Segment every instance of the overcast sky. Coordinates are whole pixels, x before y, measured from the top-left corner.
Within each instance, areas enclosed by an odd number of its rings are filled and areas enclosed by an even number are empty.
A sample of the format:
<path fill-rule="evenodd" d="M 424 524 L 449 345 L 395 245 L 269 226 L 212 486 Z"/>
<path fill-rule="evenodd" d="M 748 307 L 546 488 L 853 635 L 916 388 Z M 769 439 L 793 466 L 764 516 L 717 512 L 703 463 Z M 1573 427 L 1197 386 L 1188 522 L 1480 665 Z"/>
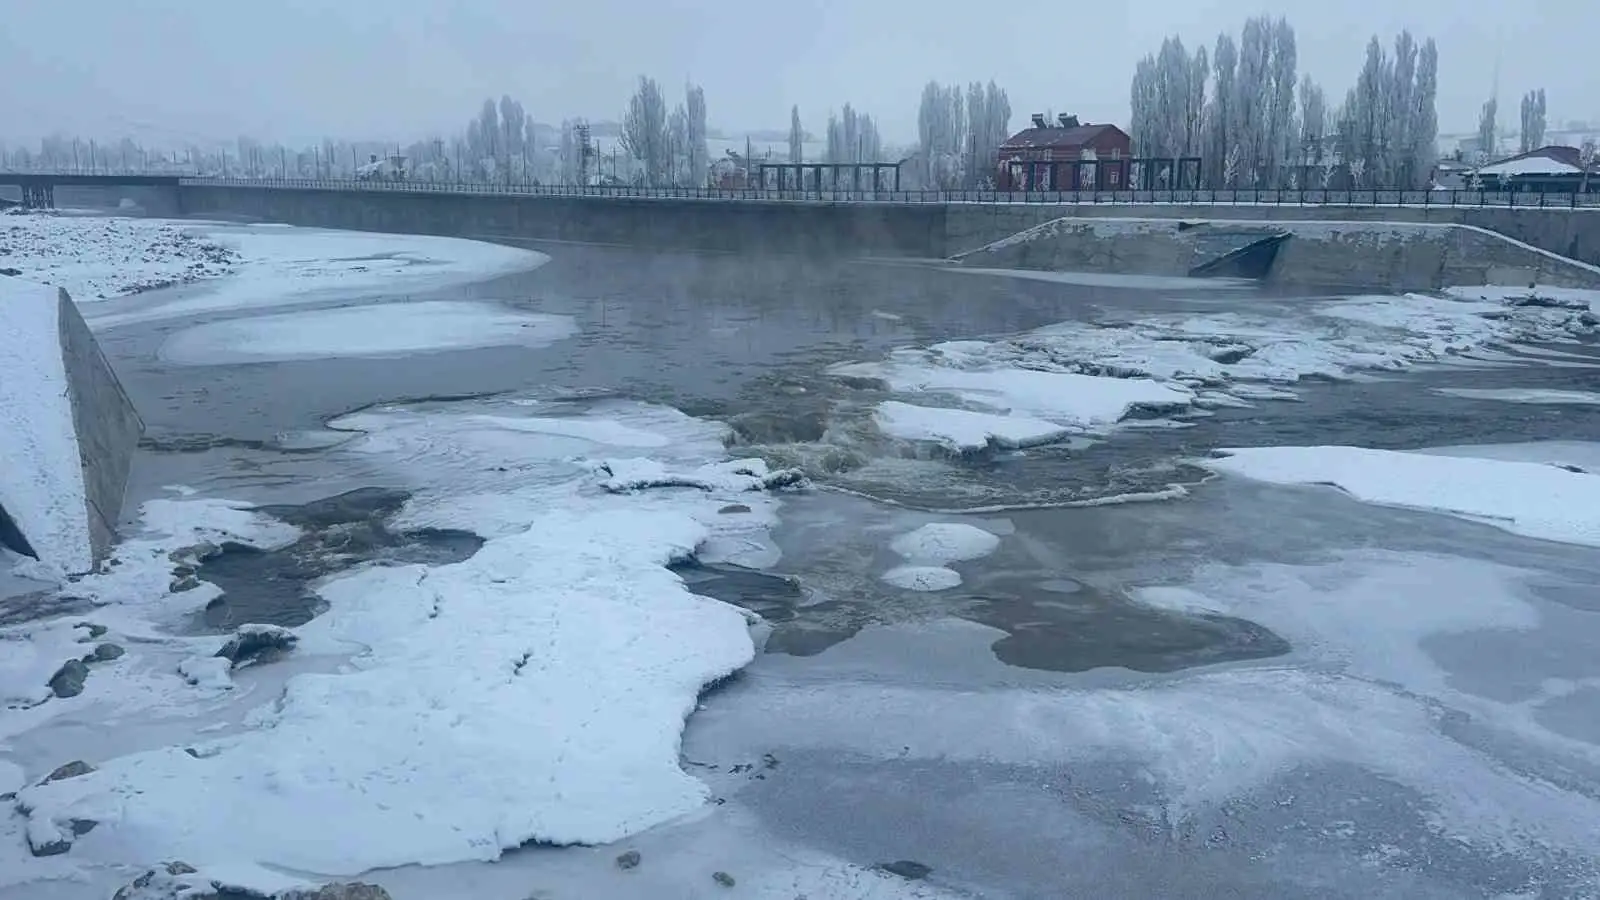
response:
<path fill-rule="evenodd" d="M 713 128 L 787 128 L 789 106 L 798 102 L 809 129 L 820 132 L 828 110 L 848 102 L 877 116 L 882 129 L 894 142 L 914 138 L 918 94 L 925 81 L 995 80 L 1009 92 L 1018 125 L 1033 111 L 1075 112 L 1086 120 L 1126 123 L 1130 76 L 1137 60 L 1171 33 L 1211 46 L 1219 29 L 1236 33 L 1251 8 L 1234 0 L 1147 0 L 1122 3 L 1064 3 L 1059 0 L 797 0 L 741 2 L 705 0 L 128 0 L 4 0 L 0 24 L 0 139 L 15 141 L 57 131 L 103 138 L 131 133 L 149 144 L 249 135 L 298 143 L 326 136 L 396 140 L 455 132 L 487 95 L 513 94 L 537 120 L 617 118 L 639 73 L 654 75 L 674 91 L 687 78 L 704 85 Z M 1440 45 L 1440 130 L 1470 130 L 1491 87 L 1498 54 L 1502 128 L 1516 121 L 1518 96 L 1529 87 L 1547 88 L 1551 126 L 1569 119 L 1600 120 L 1600 72 L 1593 40 L 1600 31 L 1600 3 L 1585 0 L 1281 0 L 1258 9 L 1288 16 L 1298 34 L 1300 66 L 1341 98 L 1361 65 L 1365 41 L 1376 31 L 1386 43 L 1404 26 Z"/>

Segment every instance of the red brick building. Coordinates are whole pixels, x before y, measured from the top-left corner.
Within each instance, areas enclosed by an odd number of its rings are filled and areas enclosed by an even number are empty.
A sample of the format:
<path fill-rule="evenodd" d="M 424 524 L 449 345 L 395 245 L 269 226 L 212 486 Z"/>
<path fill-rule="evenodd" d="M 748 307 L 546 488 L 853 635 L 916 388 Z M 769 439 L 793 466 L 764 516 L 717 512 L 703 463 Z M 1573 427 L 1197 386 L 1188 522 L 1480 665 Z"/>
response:
<path fill-rule="evenodd" d="M 998 148 L 997 187 L 1001 190 L 1069 191 L 1074 190 L 1125 190 L 1128 175 L 1126 161 L 1131 159 L 1131 136 L 1113 124 L 1081 124 L 1076 116 L 1060 115 L 1055 123 L 1048 122 L 1042 114 L 1034 114 L 1032 127 L 1014 135 Z M 1093 164 L 1116 160 L 1116 165 Z"/>

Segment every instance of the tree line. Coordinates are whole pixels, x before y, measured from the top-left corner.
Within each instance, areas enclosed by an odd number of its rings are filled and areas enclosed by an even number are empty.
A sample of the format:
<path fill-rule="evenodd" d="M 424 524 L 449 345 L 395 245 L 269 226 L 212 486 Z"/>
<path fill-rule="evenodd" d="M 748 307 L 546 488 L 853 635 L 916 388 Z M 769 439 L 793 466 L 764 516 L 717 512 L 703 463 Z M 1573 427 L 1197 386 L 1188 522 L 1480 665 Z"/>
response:
<path fill-rule="evenodd" d="M 1140 59 L 1132 79 L 1130 132 L 1136 157 L 1201 157 L 1203 181 L 1219 188 L 1424 187 L 1429 183 L 1436 154 L 1437 47 L 1431 38 L 1420 45 L 1407 30 L 1394 37 L 1392 53 L 1375 34 L 1367 44 L 1365 62 L 1343 102 L 1331 108 L 1325 90 L 1308 75 L 1297 77 L 1296 35 L 1287 19 L 1262 16 L 1247 19 L 1237 40 L 1229 33 L 1220 33 L 1210 54 L 1203 45 L 1190 53 L 1178 36 L 1166 38 L 1159 51 Z"/>

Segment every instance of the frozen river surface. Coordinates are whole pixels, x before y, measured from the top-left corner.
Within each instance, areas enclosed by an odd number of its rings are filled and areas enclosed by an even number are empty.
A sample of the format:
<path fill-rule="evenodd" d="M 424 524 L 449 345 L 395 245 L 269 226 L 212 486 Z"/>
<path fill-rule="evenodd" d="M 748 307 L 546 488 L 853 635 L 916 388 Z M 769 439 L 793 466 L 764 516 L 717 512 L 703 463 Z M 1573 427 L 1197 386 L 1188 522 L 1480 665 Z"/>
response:
<path fill-rule="evenodd" d="M 0 601 L 0 792 L 21 789 L 0 826 L 0 898 L 101 898 L 155 864 L 181 858 L 204 880 L 259 890 L 359 877 L 406 898 L 1575 897 L 1600 897 L 1600 399 L 1587 298 L 1281 296 L 1212 282 L 1055 282 L 900 265 L 697 257 L 566 246 L 532 252 L 426 239 L 261 228 L 181 226 L 227 274 L 83 307 L 147 422 L 117 566 L 93 576 Z M 295 642 L 277 658 L 243 666 L 211 655 L 239 627 Z M 64 660 L 109 643 L 72 696 L 49 686 Z M 94 770 L 38 784 L 74 759 Z M 107 277 L 52 264 L 59 279 Z"/>

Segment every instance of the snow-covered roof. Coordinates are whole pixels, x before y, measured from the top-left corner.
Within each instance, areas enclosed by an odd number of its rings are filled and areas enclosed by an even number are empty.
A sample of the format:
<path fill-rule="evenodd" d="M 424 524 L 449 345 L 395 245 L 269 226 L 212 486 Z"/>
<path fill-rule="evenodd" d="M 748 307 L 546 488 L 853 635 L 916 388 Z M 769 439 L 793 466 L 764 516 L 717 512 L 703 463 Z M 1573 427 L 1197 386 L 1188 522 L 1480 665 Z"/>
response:
<path fill-rule="evenodd" d="M 1480 167 L 1476 171 L 1480 177 L 1546 176 L 1579 175 L 1584 171 L 1579 162 L 1579 149 L 1560 146 L 1547 146 Z"/>
<path fill-rule="evenodd" d="M 1477 171 L 1480 176 L 1487 177 L 1527 175 L 1558 175 L 1581 174 L 1582 168 L 1564 162 L 1546 157 L 1529 157 L 1518 159 L 1513 159 L 1481 167 Z"/>

